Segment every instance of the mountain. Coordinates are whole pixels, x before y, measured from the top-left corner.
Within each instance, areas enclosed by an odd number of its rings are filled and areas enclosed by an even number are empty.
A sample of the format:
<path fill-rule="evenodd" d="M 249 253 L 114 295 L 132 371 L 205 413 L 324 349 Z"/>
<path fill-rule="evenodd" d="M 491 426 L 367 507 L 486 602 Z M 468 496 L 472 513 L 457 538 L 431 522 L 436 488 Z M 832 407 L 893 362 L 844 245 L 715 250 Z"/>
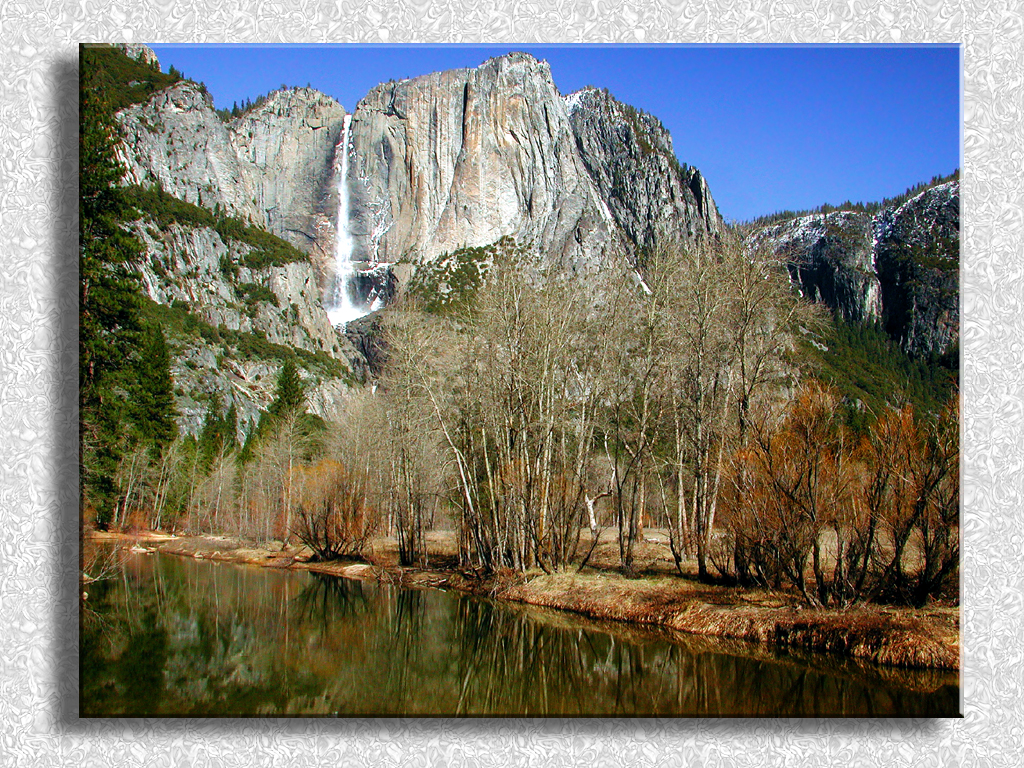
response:
<path fill-rule="evenodd" d="M 144 94 L 119 111 L 120 155 L 143 216 L 133 226 L 145 249 L 141 273 L 152 313 L 169 326 L 181 427 L 195 434 L 207 414 L 235 403 L 242 433 L 268 405 L 283 358 L 294 359 L 307 386 L 311 411 L 327 419 L 344 408 L 350 387 L 370 376 L 375 351 L 371 321 L 334 328 L 325 308 L 339 299 L 337 273 L 348 270 L 342 289 L 365 311 L 391 299 L 404 286 L 429 294 L 445 291 L 438 306 L 450 306 L 453 285 L 476 286 L 496 252 L 511 248 L 532 250 L 548 263 L 584 274 L 606 264 L 641 269 L 646 254 L 723 235 L 727 229 L 701 171 L 678 161 L 669 133 L 657 119 L 592 86 L 566 96 L 559 92 L 547 64 L 525 53 L 513 53 L 467 68 L 379 84 L 349 112 L 332 98 L 308 87 L 276 91 L 237 117 L 222 119 L 203 85 L 182 79 Z M 877 213 L 837 212 L 798 218 L 759 229 L 751 238 L 785 259 L 793 281 L 808 299 L 824 303 L 851 321 L 879 321 L 909 355 L 945 354 L 958 342 L 959 184 L 952 181 Z M 144 46 L 131 46 L 124 53 L 158 72 L 156 57 Z"/>
<path fill-rule="evenodd" d="M 657 118 L 616 100 L 608 91 L 589 87 L 564 97 L 579 152 L 601 199 L 605 202 L 616 224 L 639 252 L 650 252 L 677 242 L 688 243 L 709 235 L 719 235 L 724 229 L 724 223 L 705 181 L 697 169 L 680 165 L 673 148 L 671 136 Z"/>
<path fill-rule="evenodd" d="M 122 133 L 119 155 L 126 172 L 123 180 L 142 216 L 131 228 L 145 249 L 139 272 L 149 303 L 145 309 L 169 330 L 180 427 L 195 435 L 209 414 L 236 406 L 240 438 L 271 402 L 277 370 L 285 359 L 295 359 L 306 381 L 309 411 L 328 419 L 342 407 L 350 386 L 361 376 L 366 364 L 348 339 L 331 327 L 321 301 L 330 255 L 331 205 L 332 162 L 345 112 L 334 100 L 308 88 L 277 92 L 238 119 L 225 123 L 213 109 L 212 99 L 201 84 L 180 80 L 116 114 Z M 127 52 L 139 61 L 158 67 L 151 50 L 138 46 Z"/>
<path fill-rule="evenodd" d="M 284 347 L 306 356 L 298 361 L 310 392 L 312 410 L 325 418 L 344 405 L 346 387 L 367 374 L 366 324 L 353 325 L 351 338 L 331 327 L 324 306 L 333 290 L 342 241 L 354 271 L 348 287 L 357 302 L 394 296 L 397 273 L 405 281 L 469 248 L 488 253 L 500 242 L 535 251 L 545 262 L 583 273 L 606 264 L 636 265 L 643 253 L 666 244 L 718 235 L 724 225 L 701 173 L 677 162 L 667 130 L 654 118 L 593 89 L 562 97 L 546 63 L 523 53 L 511 53 L 470 69 L 453 70 L 376 86 L 349 113 L 330 97 L 306 87 L 276 91 L 239 116 L 223 120 L 203 85 L 182 79 L 120 110 L 117 116 L 123 135 L 119 152 L 143 215 L 134 228 L 144 245 L 143 284 L 158 313 L 176 328 L 174 373 L 183 428 L 195 433 L 209 407 L 237 404 L 240 431 L 267 405 Z M 132 59 L 158 70 L 156 56 L 142 45 L 123 48 Z M 294 250 L 258 242 L 257 229 L 287 242 Z"/>
<path fill-rule="evenodd" d="M 915 357 L 947 354 L 959 343 L 959 181 L 954 180 L 928 188 L 907 200 L 884 208 L 875 214 L 847 211 L 802 216 L 756 230 L 749 238 L 752 244 L 765 246 L 785 262 L 794 283 L 809 300 L 822 303 L 850 322 L 877 321 L 905 352 Z"/>
<path fill-rule="evenodd" d="M 378 86 L 359 102 L 352 117 L 352 153 L 356 159 L 355 178 L 349 181 L 356 200 L 356 243 L 367 261 L 429 261 L 456 249 L 486 246 L 508 235 L 520 244 L 531 244 L 549 260 L 582 270 L 612 258 L 635 259 L 636 253 L 674 238 L 688 241 L 719 232 L 723 223 L 707 187 L 697 169 L 682 169 L 673 152 L 670 136 L 658 120 L 591 88 L 562 98 L 552 79 L 549 65 L 526 54 L 514 53 L 487 61 L 478 68 L 447 71 Z"/>
<path fill-rule="evenodd" d="M 357 207 L 366 213 L 357 232 L 359 246 L 373 259 L 427 261 L 458 248 L 484 246 L 509 235 L 521 243 L 531 243 L 549 259 L 580 267 L 626 249 L 580 155 L 570 121 L 547 64 L 525 54 L 512 54 L 485 62 L 479 68 L 448 71 L 378 86 L 362 99 L 354 112 L 352 130 L 356 185 L 360 187 Z"/>
<path fill-rule="evenodd" d="M 330 260 L 330 241 L 322 233 L 333 230 L 336 204 L 333 200 L 333 161 L 346 112 L 341 105 L 318 91 L 304 88 L 274 92 L 253 109 L 225 124 L 214 110 L 211 97 L 200 84 L 182 80 L 143 103 L 134 105 L 118 114 L 124 131 L 123 158 L 127 167 L 126 182 L 148 187 L 158 182 L 164 190 L 181 200 L 250 221 L 308 252 L 316 253 L 321 264 Z"/>

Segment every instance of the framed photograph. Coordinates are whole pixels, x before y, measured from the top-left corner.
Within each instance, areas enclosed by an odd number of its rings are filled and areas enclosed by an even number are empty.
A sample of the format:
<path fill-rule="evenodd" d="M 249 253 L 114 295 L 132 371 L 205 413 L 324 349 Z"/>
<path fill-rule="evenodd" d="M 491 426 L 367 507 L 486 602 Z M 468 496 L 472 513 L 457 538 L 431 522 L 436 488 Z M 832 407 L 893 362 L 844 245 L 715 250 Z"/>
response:
<path fill-rule="evenodd" d="M 960 262 L 961 52 L 959 45 L 869 46 L 241 46 L 93 44 L 80 46 L 79 355 L 81 522 L 79 707 L 82 717 L 454 716 L 459 717 L 961 717 Z"/>

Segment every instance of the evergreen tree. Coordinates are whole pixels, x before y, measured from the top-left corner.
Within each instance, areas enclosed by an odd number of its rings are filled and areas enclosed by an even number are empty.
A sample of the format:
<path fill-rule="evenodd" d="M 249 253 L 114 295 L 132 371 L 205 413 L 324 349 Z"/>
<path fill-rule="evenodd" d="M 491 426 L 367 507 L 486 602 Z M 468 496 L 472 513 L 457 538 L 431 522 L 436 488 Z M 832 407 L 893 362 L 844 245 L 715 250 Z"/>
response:
<path fill-rule="evenodd" d="M 263 413 L 255 426 L 247 436 L 238 457 L 238 461 L 243 464 L 247 463 L 253 456 L 257 446 L 262 439 L 276 433 L 282 424 L 293 418 L 302 420 L 306 406 L 304 388 L 293 360 L 286 360 L 279 373 L 276 385 L 274 398 L 267 412 Z M 306 419 L 302 426 L 304 432 L 315 426 Z"/>
<path fill-rule="evenodd" d="M 274 420 L 279 421 L 291 415 L 298 415 L 305 411 L 305 397 L 304 388 L 298 374 L 297 368 L 293 361 L 286 360 L 279 374 L 276 387 L 274 400 L 271 405 L 269 411 Z"/>
<path fill-rule="evenodd" d="M 115 153 L 115 122 L 92 71 L 83 69 L 80 85 L 80 239 L 79 243 L 80 303 L 79 358 L 82 502 L 96 509 L 98 525 L 104 526 L 109 521 L 117 491 L 114 475 L 125 442 L 126 394 L 134 378 L 132 361 L 139 341 L 140 286 L 136 266 L 142 250 L 139 242 L 120 227 L 132 210 L 118 185 L 122 172 Z"/>
<path fill-rule="evenodd" d="M 136 427 L 142 440 L 150 444 L 158 452 L 167 446 L 177 435 L 172 377 L 170 369 L 170 356 L 165 337 L 159 326 L 153 326 L 147 331 L 143 353 L 138 360 L 138 379 L 134 398 Z"/>
<path fill-rule="evenodd" d="M 83 392 L 95 390 L 108 373 L 121 370 L 129 352 L 136 345 L 139 328 L 139 281 L 136 265 L 141 253 L 141 244 L 119 226 L 132 210 L 117 185 L 122 173 L 114 152 L 114 125 L 112 117 L 93 89 L 83 86 L 81 104 L 80 166 L 80 373 Z"/>
<path fill-rule="evenodd" d="M 217 406 L 212 406 L 205 417 L 198 441 L 200 464 L 205 472 L 209 470 L 217 456 L 222 453 L 227 454 L 234 450 L 237 446 L 237 410 L 233 400 L 226 413 L 221 415 Z"/>
<path fill-rule="evenodd" d="M 238 447 L 237 434 L 237 409 L 233 399 L 224 419 L 223 438 L 225 446 L 227 450 L 233 450 Z"/>

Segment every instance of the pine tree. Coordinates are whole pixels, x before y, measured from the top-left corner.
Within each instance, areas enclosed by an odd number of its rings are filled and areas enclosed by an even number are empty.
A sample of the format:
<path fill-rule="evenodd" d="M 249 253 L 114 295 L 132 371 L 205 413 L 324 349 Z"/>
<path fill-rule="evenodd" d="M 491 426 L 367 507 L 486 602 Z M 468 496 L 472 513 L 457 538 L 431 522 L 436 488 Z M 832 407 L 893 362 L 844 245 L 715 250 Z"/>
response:
<path fill-rule="evenodd" d="M 128 415 L 125 394 L 134 379 L 132 368 L 140 333 L 139 311 L 141 291 L 136 265 L 142 251 L 139 242 L 120 227 L 132 210 L 118 185 L 122 172 L 115 153 L 115 122 L 94 72 L 83 67 L 80 96 L 80 230 L 79 253 L 80 285 L 79 351 L 81 464 L 80 469 L 83 506 L 94 506 L 100 527 L 108 523 L 118 493 L 114 475 L 124 444 L 124 420 Z"/>
<path fill-rule="evenodd" d="M 224 419 L 224 426 L 223 431 L 225 448 L 228 450 L 233 450 L 238 446 L 237 437 L 237 409 L 233 399 Z"/>
<path fill-rule="evenodd" d="M 226 413 L 221 415 L 217 406 L 211 406 L 205 418 L 198 440 L 200 463 L 204 471 L 208 471 L 219 454 L 228 454 L 237 447 L 237 410 L 233 400 Z"/>
<path fill-rule="evenodd" d="M 278 421 L 292 415 L 297 415 L 305 411 L 305 395 L 303 386 L 294 362 L 287 360 L 282 367 L 277 382 L 274 399 L 269 410 L 270 415 Z"/>
<path fill-rule="evenodd" d="M 276 385 L 274 398 L 267 412 L 263 413 L 255 426 L 247 436 L 238 457 L 239 463 L 244 464 L 251 460 L 260 441 L 275 434 L 283 424 L 302 417 L 306 414 L 305 392 L 295 364 L 292 360 L 286 360 L 279 373 Z"/>
<path fill-rule="evenodd" d="M 136 265 L 141 253 L 141 244 L 119 226 L 132 210 L 117 185 L 122 173 L 114 152 L 114 120 L 92 88 L 83 87 L 81 105 L 80 164 L 80 374 L 83 391 L 95 389 L 106 373 L 123 368 L 128 351 L 136 344 L 139 327 L 138 312 L 140 291 Z"/>
<path fill-rule="evenodd" d="M 173 387 L 173 381 L 170 369 L 170 355 L 163 332 L 157 325 L 147 330 L 144 350 L 138 361 L 138 377 L 134 397 L 136 426 L 141 439 L 152 446 L 157 454 L 177 436 Z"/>

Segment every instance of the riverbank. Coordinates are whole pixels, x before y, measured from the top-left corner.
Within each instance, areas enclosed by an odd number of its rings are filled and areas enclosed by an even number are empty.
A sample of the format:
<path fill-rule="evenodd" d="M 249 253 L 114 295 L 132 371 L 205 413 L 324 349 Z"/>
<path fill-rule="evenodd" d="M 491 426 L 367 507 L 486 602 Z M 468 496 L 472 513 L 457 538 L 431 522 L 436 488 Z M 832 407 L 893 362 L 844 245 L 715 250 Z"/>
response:
<path fill-rule="evenodd" d="M 430 570 L 399 567 L 393 541 L 376 540 L 364 562 L 311 563 L 309 550 L 284 547 L 280 542 L 259 546 L 222 536 L 174 537 L 157 534 L 91 534 L 92 540 L 122 541 L 139 554 L 158 551 L 181 556 L 265 567 L 304 569 L 349 578 L 381 581 L 409 587 L 454 589 L 482 596 L 573 612 L 594 619 L 663 627 L 690 635 L 744 640 L 772 647 L 822 652 L 893 667 L 960 670 L 959 607 L 942 605 L 920 609 L 865 605 L 844 611 L 805 609 L 795 597 L 781 593 L 716 586 L 674 575 L 666 546 L 654 533 L 637 549 L 644 576 L 628 580 L 609 567 L 614 561 L 611 544 L 600 541 L 592 560 L 595 566 L 580 573 L 502 573 L 487 576 L 466 570 L 458 571 L 451 534 L 436 532 L 429 535 Z"/>

